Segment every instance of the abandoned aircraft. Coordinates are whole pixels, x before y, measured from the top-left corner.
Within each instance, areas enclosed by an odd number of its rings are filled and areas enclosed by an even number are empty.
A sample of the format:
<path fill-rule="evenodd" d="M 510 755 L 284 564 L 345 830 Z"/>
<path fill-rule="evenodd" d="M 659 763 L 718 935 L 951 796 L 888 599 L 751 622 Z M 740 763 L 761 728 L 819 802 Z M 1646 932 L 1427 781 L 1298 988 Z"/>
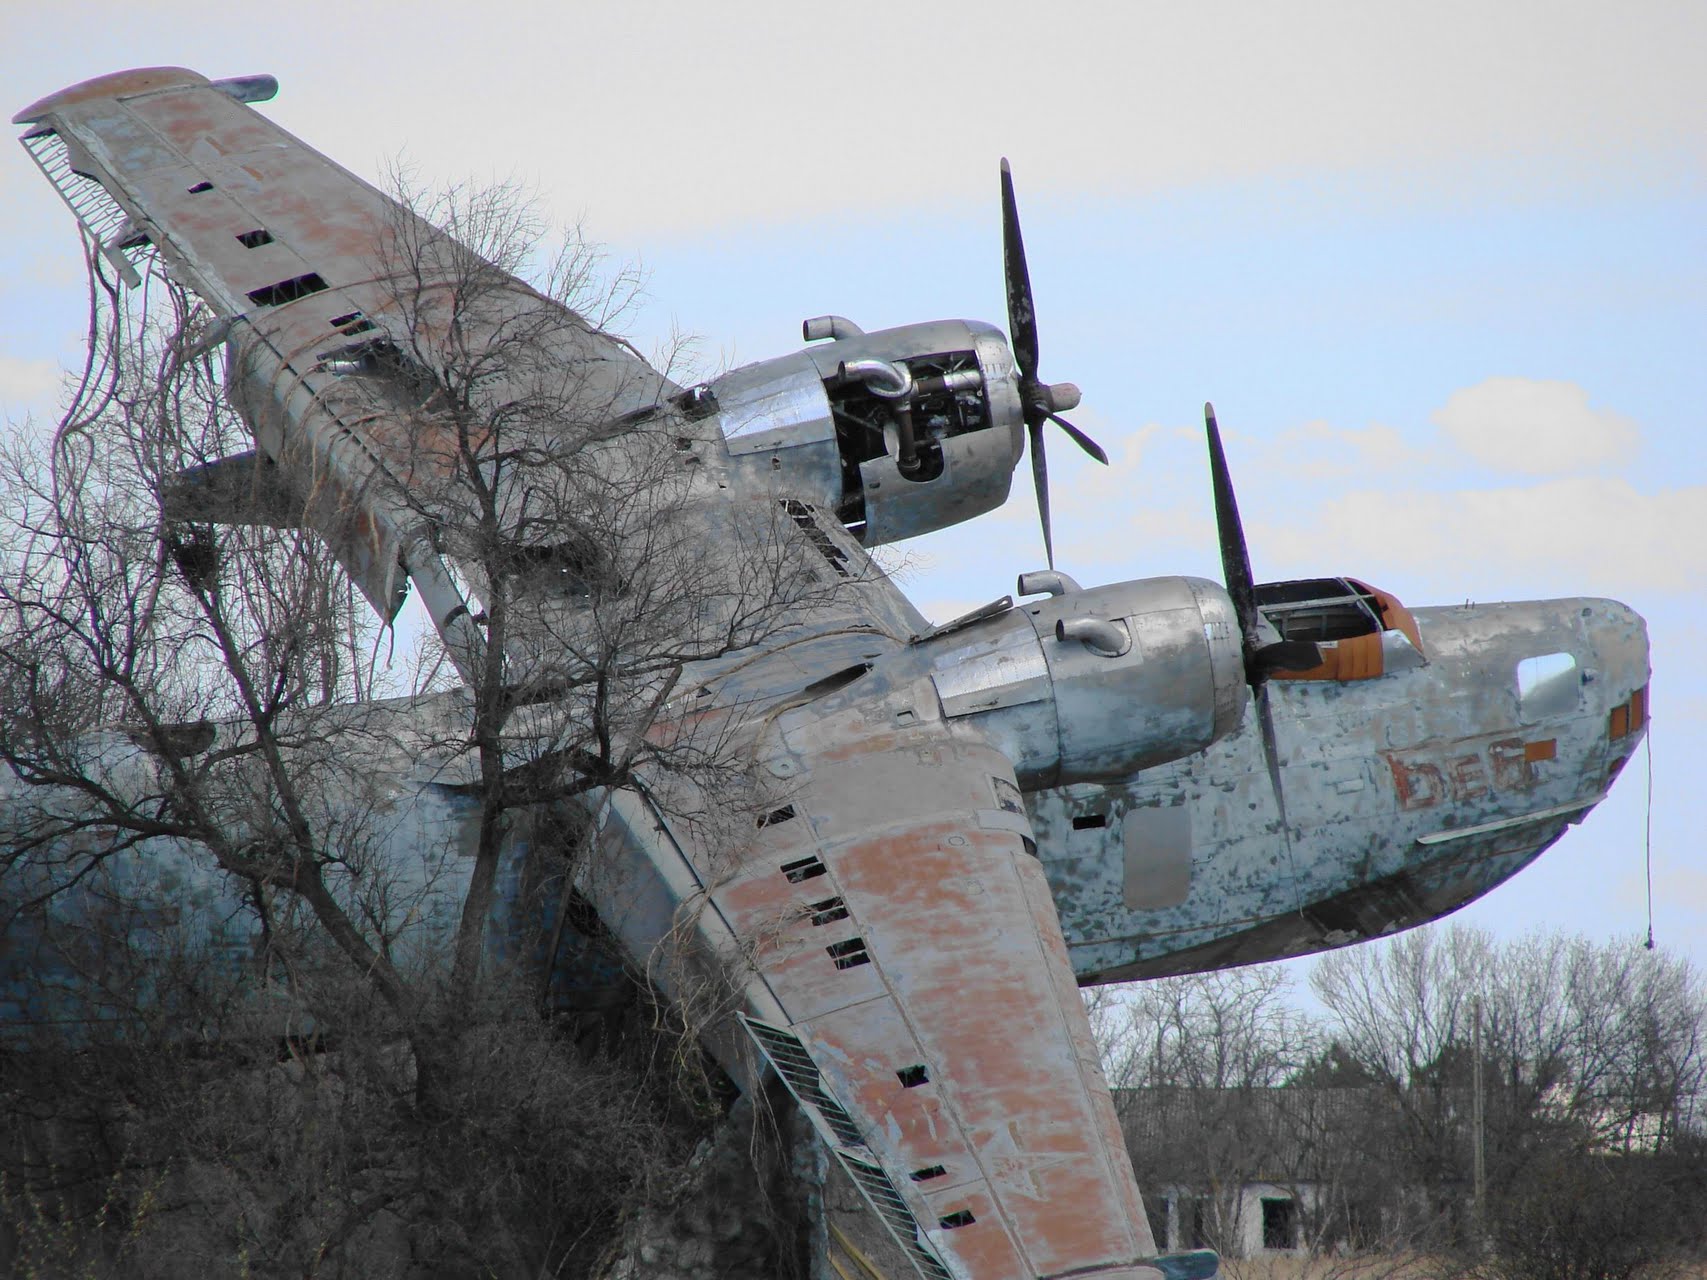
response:
<path fill-rule="evenodd" d="M 683 522 L 731 547 L 764 530 L 832 593 L 750 646 L 686 665 L 650 705 L 649 735 L 710 725 L 745 752 L 768 800 L 739 836 L 683 819 L 665 778 L 589 790 L 579 800 L 599 827 L 600 868 L 575 887 L 634 962 L 666 994 L 686 983 L 694 955 L 739 958 L 740 1008 L 706 1043 L 740 1086 L 775 1072 L 915 1267 L 928 1280 L 1153 1276 L 1190 1267 L 1157 1257 L 1077 987 L 1289 957 L 1377 937 L 1445 914 L 1513 875 L 1600 802 L 1645 733 L 1649 657 L 1641 618 L 1600 598 L 1414 609 L 1354 577 L 1255 583 L 1213 411 L 1205 422 L 1226 582 L 1172 576 L 1084 588 L 1053 566 L 1044 441 L 1052 421 L 1094 455 L 1101 451 L 1064 419 L 1080 392 L 1040 381 L 1037 329 L 1011 179 L 1002 165 L 1009 335 L 981 322 L 941 321 L 869 333 L 836 315 L 806 320 L 802 350 L 681 388 L 576 316 L 554 331 L 555 359 L 597 395 L 611 430 L 579 463 L 605 477 L 645 470 L 639 439 L 669 441 Z M 227 395 L 251 428 L 255 449 L 186 473 L 162 496 L 170 519 L 298 523 L 318 532 L 384 620 L 414 590 L 466 678 L 486 654 L 477 577 L 422 513 L 436 477 L 393 384 L 437 313 L 403 308 L 373 262 L 375 241 L 402 228 L 436 242 L 405 210 L 253 110 L 278 88 L 268 76 L 214 82 L 183 68 L 149 68 L 100 77 L 53 94 L 17 114 L 24 144 L 113 269 L 131 283 L 158 267 L 201 299 L 227 355 Z M 1029 448 L 1049 567 L 1019 576 L 1017 593 L 945 625 L 931 626 L 869 559 L 867 549 L 964 521 L 1000 506 Z M 470 704 L 456 691 L 368 708 L 385 726 L 363 768 L 384 784 L 395 847 L 444 851 L 422 882 L 453 911 L 455 848 L 477 779 L 444 743 Z M 147 857 L 111 858 L 100 873 L 127 892 L 219 895 L 190 852 L 157 841 Z M 0 960 L 5 1017 L 42 1017 L 43 933 L 19 916 Z M 145 794 L 161 744 L 115 731 L 93 749 Z M 541 543 L 555 619 L 572 627 L 585 565 Z M 519 282 L 476 318 L 476 343 L 545 303 Z M 0 830 L 40 819 L 42 788 L 0 777 Z M 526 542 L 525 496 L 496 494 L 507 536 Z M 229 730 L 217 724 L 172 749 L 192 758 Z"/>

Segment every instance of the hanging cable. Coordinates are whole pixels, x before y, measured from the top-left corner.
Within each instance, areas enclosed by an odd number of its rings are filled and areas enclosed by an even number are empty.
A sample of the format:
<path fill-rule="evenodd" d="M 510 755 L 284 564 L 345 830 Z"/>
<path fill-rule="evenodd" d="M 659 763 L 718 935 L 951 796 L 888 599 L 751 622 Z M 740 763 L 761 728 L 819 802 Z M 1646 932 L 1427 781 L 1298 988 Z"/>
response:
<path fill-rule="evenodd" d="M 1646 759 L 1645 859 L 1646 872 L 1647 926 L 1646 949 L 1652 951 L 1655 947 L 1653 920 L 1652 835 L 1653 768 L 1652 763 L 1652 724 L 1650 720 L 1644 740 Z"/>

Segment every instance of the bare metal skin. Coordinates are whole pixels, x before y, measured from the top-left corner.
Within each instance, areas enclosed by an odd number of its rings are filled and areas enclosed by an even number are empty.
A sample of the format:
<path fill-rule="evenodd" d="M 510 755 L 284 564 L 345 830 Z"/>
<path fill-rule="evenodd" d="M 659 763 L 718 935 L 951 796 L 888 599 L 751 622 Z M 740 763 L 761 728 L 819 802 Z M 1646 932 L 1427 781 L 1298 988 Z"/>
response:
<path fill-rule="evenodd" d="M 682 519 L 707 539 L 774 525 L 802 567 L 843 594 L 755 651 L 689 667 L 659 715 L 659 733 L 716 721 L 778 797 L 774 817 L 731 847 L 672 817 L 668 796 L 630 788 L 590 798 L 606 860 L 579 888 L 632 957 L 668 993 L 693 981 L 695 957 L 741 958 L 742 1010 L 707 1040 L 737 1083 L 777 1072 L 922 1275 L 934 1280 L 1183 1275 L 1200 1262 L 1157 1259 L 1077 985 L 1224 967 L 1343 945 L 1437 918 L 1512 875 L 1599 802 L 1644 732 L 1648 667 L 1642 620 L 1618 603 L 1590 599 L 1416 610 L 1346 579 L 1254 588 L 1230 491 L 1218 494 L 1229 585 L 1176 576 L 1082 589 L 1064 575 L 1037 575 L 975 618 L 931 629 L 864 551 L 994 510 L 1028 448 L 1042 498 L 1046 423 L 1101 453 L 1061 416 L 1078 389 L 1038 378 L 1035 316 L 1004 165 L 1011 344 L 991 325 L 949 320 L 866 334 L 840 316 L 806 321 L 804 349 L 684 390 L 590 326 L 564 337 L 554 356 L 598 395 L 613 423 L 643 421 L 682 442 Z M 298 521 L 322 535 L 383 618 L 415 589 L 465 672 L 484 643 L 444 553 L 425 534 L 403 426 L 359 399 L 363 335 L 402 323 L 370 268 L 375 235 L 400 216 L 388 199 L 250 109 L 277 88 L 262 78 L 216 83 L 178 68 L 106 76 L 52 95 L 19 113 L 26 144 L 122 273 L 135 277 L 136 244 L 148 244 L 222 321 L 232 399 L 252 428 L 257 452 L 186 475 L 166 499 L 179 519 Z M 426 747 L 468 711 L 460 694 L 358 709 L 391 725 L 359 765 L 425 895 L 401 943 L 428 957 L 455 917 L 465 762 Z M 102 866 L 99 888 L 222 920 L 230 907 L 193 852 L 160 843 Z M 117 732 L 90 748 L 122 786 L 150 786 L 150 754 Z M 42 986 L 0 967 L 0 1014 L 14 1021 L 53 1017 Z M 0 833 L 41 800 L 0 778 Z M 618 436 L 589 463 L 621 475 L 639 456 Z M 514 308 L 540 301 L 518 283 Z"/>

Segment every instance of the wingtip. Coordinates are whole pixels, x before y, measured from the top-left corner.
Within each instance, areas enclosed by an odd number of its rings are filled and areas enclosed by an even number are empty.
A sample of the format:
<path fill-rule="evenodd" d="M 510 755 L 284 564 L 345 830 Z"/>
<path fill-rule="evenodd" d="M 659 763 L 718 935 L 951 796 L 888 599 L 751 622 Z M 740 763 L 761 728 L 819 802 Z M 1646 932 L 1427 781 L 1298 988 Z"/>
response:
<path fill-rule="evenodd" d="M 210 83 L 206 77 L 188 68 L 166 66 L 131 69 L 88 79 L 41 98 L 11 117 L 13 125 L 36 124 L 53 112 L 84 101 L 125 96 L 183 85 L 198 85 Z"/>

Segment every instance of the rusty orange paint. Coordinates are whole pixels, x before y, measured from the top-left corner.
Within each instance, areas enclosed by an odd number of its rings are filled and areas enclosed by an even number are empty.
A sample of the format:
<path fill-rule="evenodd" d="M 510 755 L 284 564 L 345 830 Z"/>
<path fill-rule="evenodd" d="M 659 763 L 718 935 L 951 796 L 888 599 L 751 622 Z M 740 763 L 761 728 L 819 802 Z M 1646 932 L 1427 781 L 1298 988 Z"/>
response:
<path fill-rule="evenodd" d="M 1350 681 L 1374 678 L 1384 673 L 1384 659 L 1380 633 L 1321 643 L 1318 647 L 1323 659 L 1319 666 L 1300 672 L 1277 672 L 1273 678 L 1284 680 L 1313 681 Z"/>
<path fill-rule="evenodd" d="M 1384 674 L 1385 666 L 1381 634 L 1377 632 L 1318 644 L 1323 660 L 1319 666 L 1300 672 L 1278 672 L 1274 678 L 1283 680 L 1348 682 L 1375 678 Z M 1394 596 L 1358 580 L 1347 578 L 1345 582 L 1374 599 L 1383 628 L 1402 632 L 1419 654 L 1423 652 L 1420 633 L 1413 614 Z"/>
<path fill-rule="evenodd" d="M 1556 739 L 1550 739 L 1527 742 L 1524 746 L 1524 761 L 1530 763 L 1556 759 L 1557 747 Z"/>
<path fill-rule="evenodd" d="M 1377 604 L 1377 610 L 1386 629 L 1397 630 L 1404 634 L 1420 655 L 1424 652 L 1419 629 L 1413 614 L 1396 596 L 1359 580 L 1346 579 L 1351 585 L 1373 597 Z"/>
<path fill-rule="evenodd" d="M 827 1088 L 860 1123 L 936 1248 L 970 1275 L 1013 1278 L 1080 1272 L 1135 1278 L 1154 1249 L 1047 883 L 1018 831 L 984 824 L 1003 817 L 992 779 L 1012 779 L 1011 764 L 988 747 L 945 740 L 933 725 L 906 731 L 864 721 L 813 734 L 810 778 L 786 791 L 794 817 L 761 828 L 732 876 L 712 890 L 712 902 L 750 947 L 749 957 L 813 1056 Z M 828 948 L 858 939 L 871 962 L 840 968 Z M 834 899 L 846 916 L 814 925 L 815 908 Z M 783 869 L 811 862 L 814 874 L 795 883 Z M 922 1066 L 928 1080 L 909 1086 L 901 1072 Z M 941 1166 L 942 1174 L 914 1183 L 909 1174 Z"/>

